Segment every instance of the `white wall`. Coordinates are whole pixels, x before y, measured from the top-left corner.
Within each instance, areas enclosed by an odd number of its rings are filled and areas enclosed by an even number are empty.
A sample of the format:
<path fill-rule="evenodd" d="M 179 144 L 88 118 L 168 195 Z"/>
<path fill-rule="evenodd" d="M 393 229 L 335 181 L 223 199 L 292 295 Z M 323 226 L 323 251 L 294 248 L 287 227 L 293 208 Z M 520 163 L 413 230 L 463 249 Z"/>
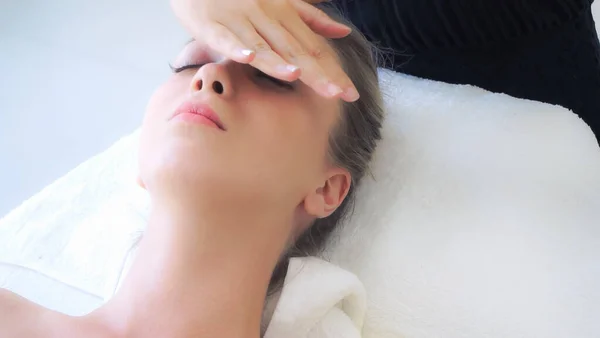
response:
<path fill-rule="evenodd" d="M 165 79 L 169 71 L 167 65 L 188 37 L 172 16 L 167 0 L 148 1 L 138 0 L 0 0 L 0 216 L 8 211 L 78 164 L 109 146 L 116 140 L 134 130 L 142 118 L 145 104 L 153 89 Z M 597 18 L 600 13 L 600 2 L 596 1 L 594 8 Z"/>
<path fill-rule="evenodd" d="M 29 197 L 83 161 L 108 147 L 116 140 L 134 130 L 140 123 L 148 97 L 169 73 L 168 64 L 188 37 L 171 14 L 168 0 L 149 1 L 137 0 L 0 0 L 0 217 Z"/>

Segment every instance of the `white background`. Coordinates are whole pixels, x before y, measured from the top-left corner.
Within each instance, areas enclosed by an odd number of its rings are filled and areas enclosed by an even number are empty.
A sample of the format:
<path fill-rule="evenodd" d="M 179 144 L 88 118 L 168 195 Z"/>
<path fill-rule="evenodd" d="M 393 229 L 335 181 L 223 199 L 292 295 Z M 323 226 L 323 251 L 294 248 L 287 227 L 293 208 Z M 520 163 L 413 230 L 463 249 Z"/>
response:
<path fill-rule="evenodd" d="M 149 1 L 137 0 L 0 0 L 0 217 L 29 197 L 85 160 L 107 148 L 114 142 L 137 128 L 142 119 L 146 103 L 155 88 L 165 80 L 170 71 L 168 66 L 188 37 L 171 13 L 168 0 Z"/>
<path fill-rule="evenodd" d="M 173 59 L 187 38 L 187 34 L 177 23 L 170 10 L 168 0 L 147 1 L 137 0 L 0 0 L 0 217 L 8 211 L 83 161 L 107 148 L 121 137 L 135 130 L 140 123 L 146 103 L 152 92 L 169 74 L 168 62 Z M 600 11 L 600 2 L 594 4 L 597 19 Z"/>

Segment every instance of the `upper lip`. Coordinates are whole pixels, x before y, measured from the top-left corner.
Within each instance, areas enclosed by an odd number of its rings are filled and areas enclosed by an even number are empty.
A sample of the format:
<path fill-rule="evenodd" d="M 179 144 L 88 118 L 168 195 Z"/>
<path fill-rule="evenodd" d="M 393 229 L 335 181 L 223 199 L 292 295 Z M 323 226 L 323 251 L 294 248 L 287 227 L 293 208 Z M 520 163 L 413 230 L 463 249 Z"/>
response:
<path fill-rule="evenodd" d="M 215 112 L 209 105 L 197 102 L 186 101 L 175 111 L 171 118 L 172 118 L 180 114 L 187 113 L 200 115 L 205 117 L 215 123 L 220 129 L 224 131 L 226 130 L 224 125 L 219 117 Z"/>

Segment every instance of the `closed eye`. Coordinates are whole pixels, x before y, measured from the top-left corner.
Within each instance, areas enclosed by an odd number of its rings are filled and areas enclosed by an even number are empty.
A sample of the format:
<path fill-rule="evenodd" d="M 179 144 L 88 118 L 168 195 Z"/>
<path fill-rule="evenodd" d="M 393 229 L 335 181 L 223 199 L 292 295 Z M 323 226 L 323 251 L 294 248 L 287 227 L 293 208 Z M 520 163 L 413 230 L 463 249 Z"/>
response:
<path fill-rule="evenodd" d="M 256 76 L 261 79 L 268 81 L 272 84 L 283 89 L 289 90 L 293 90 L 294 86 L 291 82 L 283 81 L 268 75 L 261 71 L 257 69 L 257 73 Z"/>
<path fill-rule="evenodd" d="M 191 65 L 186 65 L 179 67 L 175 67 L 171 65 L 169 65 L 173 73 L 179 73 L 189 69 L 197 69 L 201 68 L 204 64 L 189 64 Z"/>
<path fill-rule="evenodd" d="M 293 83 L 277 79 L 257 69 L 256 70 L 256 76 L 261 79 L 268 81 L 271 84 L 283 89 L 288 90 L 294 90 L 294 86 Z M 198 69 L 205 65 L 203 64 L 194 64 L 186 65 L 179 67 L 175 67 L 169 64 L 170 67 L 173 73 L 180 73 L 186 70 L 191 69 Z"/>

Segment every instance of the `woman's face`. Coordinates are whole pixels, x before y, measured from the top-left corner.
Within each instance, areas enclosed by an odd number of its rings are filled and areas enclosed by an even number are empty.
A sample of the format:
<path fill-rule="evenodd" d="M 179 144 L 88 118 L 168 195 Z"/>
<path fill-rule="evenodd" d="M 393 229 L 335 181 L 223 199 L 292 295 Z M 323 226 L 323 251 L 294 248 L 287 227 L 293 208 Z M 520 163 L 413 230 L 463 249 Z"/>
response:
<path fill-rule="evenodd" d="M 140 154 L 140 179 L 143 185 L 159 172 L 167 170 L 184 173 L 198 184 L 214 193 L 236 196 L 279 198 L 295 198 L 300 205 L 310 196 L 328 194 L 332 196 L 315 196 L 335 205 L 328 207 L 333 210 L 344 198 L 350 182 L 348 173 L 332 166 L 328 156 L 329 136 L 339 119 L 341 106 L 337 99 L 323 98 L 299 81 L 289 83 L 271 78 L 252 67 L 224 59 L 197 42 L 191 42 L 183 50 L 173 65 L 178 71 L 154 93 L 148 105 L 142 131 Z M 315 217 L 324 217 L 319 206 L 307 211 Z M 325 207 L 322 211 L 328 214 L 332 212 Z"/>

